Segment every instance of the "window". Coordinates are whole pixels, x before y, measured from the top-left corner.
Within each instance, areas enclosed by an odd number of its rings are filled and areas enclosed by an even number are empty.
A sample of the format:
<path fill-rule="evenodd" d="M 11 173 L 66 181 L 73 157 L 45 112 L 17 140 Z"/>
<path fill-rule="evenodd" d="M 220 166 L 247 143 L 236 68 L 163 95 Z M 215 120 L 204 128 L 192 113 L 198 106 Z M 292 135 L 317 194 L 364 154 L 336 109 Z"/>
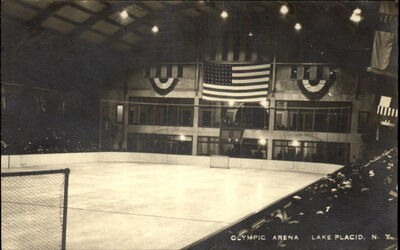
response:
<path fill-rule="evenodd" d="M 159 126 L 167 125 L 168 123 L 168 106 L 164 105 L 155 105 L 155 125 L 161 125 Z"/>
<path fill-rule="evenodd" d="M 140 107 L 140 113 L 139 117 L 140 121 L 140 124 L 147 125 L 153 125 L 154 123 L 154 105 L 152 104 L 141 104 Z"/>
<path fill-rule="evenodd" d="M 268 128 L 269 120 L 269 109 L 264 108 L 260 107 L 245 107 L 247 106 L 240 108 L 239 109 L 236 115 L 238 122 L 240 121 L 240 126 L 243 128 L 255 129 L 259 129 Z"/>
<path fill-rule="evenodd" d="M 167 154 L 175 154 L 192 155 L 192 136 L 188 136 L 184 135 L 185 136 L 175 135 L 167 135 Z"/>
<path fill-rule="evenodd" d="M 208 102 L 202 102 L 199 111 L 199 126 L 202 127 L 233 127 L 246 129 L 263 129 L 268 128 L 269 120 L 269 108 L 262 107 L 261 105 L 252 103 L 253 104 L 244 104 L 239 107 L 208 106 L 206 106 Z"/>
<path fill-rule="evenodd" d="M 275 116 L 275 130 L 307 131 L 324 132 L 331 132 L 346 133 L 350 132 L 350 125 L 351 103 L 326 102 L 305 102 L 291 101 L 287 102 L 281 101 L 277 101 Z"/>
<path fill-rule="evenodd" d="M 123 121 L 123 105 L 116 105 L 116 122 L 118 123 L 122 123 Z"/>
<path fill-rule="evenodd" d="M 140 108 L 138 104 L 132 104 L 129 106 L 128 119 L 128 123 L 131 124 L 138 124 L 139 122 L 139 108 Z"/>
<path fill-rule="evenodd" d="M 221 117 L 221 107 L 219 107 L 215 106 L 215 102 L 210 102 L 201 100 L 200 102 L 199 113 L 199 126 L 202 127 L 212 127 L 216 128 L 220 127 Z"/>
<path fill-rule="evenodd" d="M 198 139 L 197 154 L 200 155 L 207 155 L 205 156 L 214 155 L 219 155 L 219 137 L 209 137 L 199 136 Z"/>
<path fill-rule="evenodd" d="M 358 127 L 357 132 L 360 133 L 366 133 L 368 129 L 369 113 L 364 111 L 362 111 L 358 113 Z"/>
<path fill-rule="evenodd" d="M 323 142 L 317 142 L 303 141 L 301 142 L 285 140 L 273 140 L 273 159 L 276 160 L 301 161 L 310 162 L 316 162 L 338 164 L 346 164 L 348 160 L 349 154 L 349 143 Z"/>
<path fill-rule="evenodd" d="M 128 134 L 128 151 L 135 152 L 158 153 L 176 154 L 191 155 L 192 153 L 192 136 L 171 135 L 153 134 Z"/>
<path fill-rule="evenodd" d="M 267 145 L 260 145 L 258 139 L 253 139 L 243 138 L 241 145 L 241 149 L 240 156 L 242 158 L 267 159 Z"/>
<path fill-rule="evenodd" d="M 272 159 L 275 160 L 281 160 L 294 161 L 298 160 L 300 161 L 302 160 L 301 153 L 301 144 L 299 144 L 299 142 L 290 141 L 286 140 L 274 140 L 273 143 L 273 154 Z"/>
<path fill-rule="evenodd" d="M 167 110 L 168 118 L 168 125 L 173 126 L 177 126 L 178 124 L 179 106 L 175 105 L 167 105 L 168 112 Z"/>
<path fill-rule="evenodd" d="M 130 98 L 130 102 L 139 102 L 137 103 L 131 103 L 129 107 L 128 120 L 129 124 L 147 125 L 170 126 L 193 126 L 193 99 L 164 98 Z"/>

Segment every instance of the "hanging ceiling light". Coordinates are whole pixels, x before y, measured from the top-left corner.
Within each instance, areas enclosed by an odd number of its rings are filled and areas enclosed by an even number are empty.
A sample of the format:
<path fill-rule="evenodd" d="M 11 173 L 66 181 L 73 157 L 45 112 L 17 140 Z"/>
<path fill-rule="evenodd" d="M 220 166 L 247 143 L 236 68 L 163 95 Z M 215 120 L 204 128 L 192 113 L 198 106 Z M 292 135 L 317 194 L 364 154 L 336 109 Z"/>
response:
<path fill-rule="evenodd" d="M 355 23 L 359 23 L 362 19 L 361 12 L 362 12 L 360 8 L 356 8 L 356 10 L 355 8 L 350 18 L 351 21 Z"/>
<path fill-rule="evenodd" d="M 361 10 L 360 8 L 356 8 L 353 12 L 354 14 L 359 15 L 360 15 L 362 11 Z"/>
<path fill-rule="evenodd" d="M 222 11 L 221 14 L 220 14 L 223 19 L 226 19 L 228 16 L 228 12 L 226 11 Z"/>
<path fill-rule="evenodd" d="M 152 28 L 152 32 L 155 33 L 157 33 L 159 30 L 158 26 L 153 26 Z"/>
<path fill-rule="evenodd" d="M 121 11 L 120 14 L 121 18 L 125 19 L 129 17 L 129 15 L 127 11 L 125 10 Z"/>
<path fill-rule="evenodd" d="M 289 11 L 289 9 L 287 5 L 282 5 L 280 9 L 280 13 L 283 15 L 286 15 Z"/>
<path fill-rule="evenodd" d="M 361 15 L 360 15 L 353 13 L 351 17 L 350 18 L 351 21 L 355 23 L 359 23 L 362 19 Z"/>
<path fill-rule="evenodd" d="M 296 23 L 294 27 L 294 28 L 296 31 L 300 31 L 302 28 L 301 24 L 300 23 Z"/>

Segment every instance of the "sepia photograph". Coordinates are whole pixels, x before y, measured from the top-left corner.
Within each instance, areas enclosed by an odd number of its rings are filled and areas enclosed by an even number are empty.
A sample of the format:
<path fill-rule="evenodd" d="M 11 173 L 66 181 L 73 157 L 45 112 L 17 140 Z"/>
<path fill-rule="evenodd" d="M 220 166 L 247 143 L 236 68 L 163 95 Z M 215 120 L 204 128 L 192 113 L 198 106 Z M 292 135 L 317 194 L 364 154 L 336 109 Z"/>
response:
<path fill-rule="evenodd" d="M 190 1 L 100 0 L 1 0 L 1 249 L 8 250 L 112 250 L 343 250 L 397 250 L 398 245 L 398 1 L 226 1 L 194 0 Z"/>

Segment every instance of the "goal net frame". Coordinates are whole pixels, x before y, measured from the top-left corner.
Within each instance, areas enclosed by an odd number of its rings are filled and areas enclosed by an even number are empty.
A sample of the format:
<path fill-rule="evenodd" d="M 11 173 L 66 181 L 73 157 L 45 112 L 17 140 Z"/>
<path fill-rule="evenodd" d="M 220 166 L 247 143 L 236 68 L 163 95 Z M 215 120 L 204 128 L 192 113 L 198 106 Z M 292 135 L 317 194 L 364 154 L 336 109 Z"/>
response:
<path fill-rule="evenodd" d="M 1 193 L 2 199 L 1 201 L 2 205 L 2 209 L 4 204 L 9 203 L 13 204 L 16 206 L 21 206 L 17 203 L 12 201 L 8 201 L 3 199 L 5 197 L 10 197 L 10 191 L 14 195 L 18 195 L 18 191 L 8 189 L 3 187 L 3 181 L 6 181 L 6 179 L 10 179 L 11 183 L 13 178 L 15 178 L 15 183 L 18 183 L 18 179 L 23 178 L 29 178 L 29 176 L 41 178 L 51 178 L 51 176 L 60 175 L 63 182 L 60 182 L 61 191 L 60 194 L 60 202 L 59 213 L 62 218 L 51 218 L 49 219 L 59 220 L 61 221 L 60 226 L 60 240 L 62 241 L 57 244 L 63 250 L 67 249 L 66 248 L 67 216 L 68 204 L 68 193 L 69 179 L 70 169 L 66 168 L 67 169 L 51 170 L 31 171 L 9 172 L 1 172 L 1 178 L 2 186 Z M 10 218 L 3 217 L 3 209 L 2 212 L 2 232 L 1 243 L 4 247 L 5 234 L 11 235 L 16 232 L 6 232 L 9 230 L 3 230 L 3 226 L 8 225 L 7 227 L 12 226 L 8 223 L 24 223 L 24 218 L 17 220 Z M 27 228 L 24 230 L 33 230 L 34 233 L 42 229 L 38 223 L 38 228 Z M 21 205 L 36 206 L 37 209 L 44 205 L 40 205 L 25 203 L 22 202 Z M 13 244 L 17 238 L 11 236 L 8 238 L 12 241 L 7 243 Z M 32 187 L 32 192 L 34 195 L 34 187 Z M 28 238 L 24 238 L 24 240 L 30 240 L 28 236 Z M 27 216 L 33 216 L 28 214 Z M 12 216 L 11 214 L 8 216 Z"/>
<path fill-rule="evenodd" d="M 225 155 L 210 155 L 210 168 L 216 168 L 229 169 L 230 157 Z"/>

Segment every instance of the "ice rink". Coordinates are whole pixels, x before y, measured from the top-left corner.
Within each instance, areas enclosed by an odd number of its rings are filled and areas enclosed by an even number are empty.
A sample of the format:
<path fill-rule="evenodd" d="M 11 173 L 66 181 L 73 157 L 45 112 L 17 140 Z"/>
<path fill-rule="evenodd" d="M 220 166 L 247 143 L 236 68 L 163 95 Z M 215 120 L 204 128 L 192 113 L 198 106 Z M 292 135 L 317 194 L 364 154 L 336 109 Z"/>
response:
<path fill-rule="evenodd" d="M 87 163 L 40 167 L 28 167 L 21 169 L 1 170 L 4 172 L 67 168 L 71 169 L 69 188 L 67 236 L 67 249 L 179 249 L 216 231 L 238 220 L 323 177 L 322 174 L 301 173 L 286 171 L 246 169 L 222 169 L 199 166 L 164 164 L 134 163 Z"/>

